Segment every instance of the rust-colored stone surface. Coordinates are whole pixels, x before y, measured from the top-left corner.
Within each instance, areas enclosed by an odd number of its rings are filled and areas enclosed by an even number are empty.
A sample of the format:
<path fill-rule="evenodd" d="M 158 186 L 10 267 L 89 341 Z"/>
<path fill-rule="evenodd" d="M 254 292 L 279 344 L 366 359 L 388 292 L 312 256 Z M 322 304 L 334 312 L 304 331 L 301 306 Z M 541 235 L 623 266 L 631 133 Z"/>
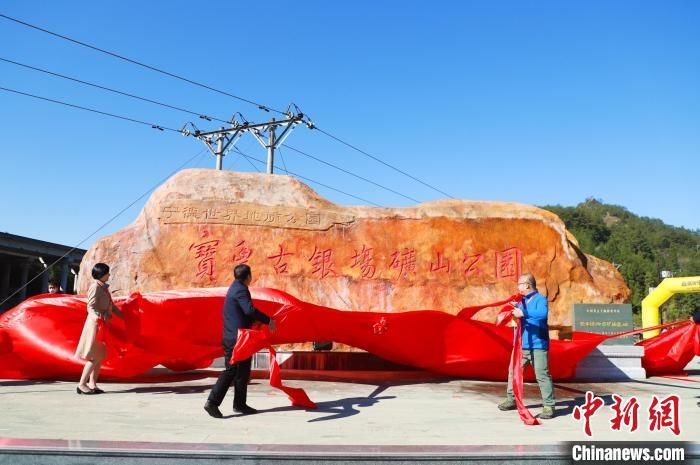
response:
<path fill-rule="evenodd" d="M 279 288 L 309 302 L 347 310 L 396 312 L 421 309 L 437 309 L 455 314 L 461 307 L 502 299 L 515 292 L 518 271 L 534 273 L 541 291 L 550 299 L 550 324 L 553 328 L 571 326 L 573 303 L 622 303 L 630 294 L 620 274 L 611 264 L 579 252 L 576 241 L 556 215 L 538 208 L 522 204 L 478 201 L 445 200 L 404 208 L 340 207 L 322 198 L 304 184 L 288 176 L 196 169 L 180 171 L 155 191 L 132 226 L 97 241 L 86 254 L 81 268 L 80 291 L 86 293 L 92 264 L 102 260 L 113 268 L 112 287 L 116 295 L 181 288 L 226 286 L 231 282 L 233 266 L 244 261 L 252 266 L 255 286 Z"/>

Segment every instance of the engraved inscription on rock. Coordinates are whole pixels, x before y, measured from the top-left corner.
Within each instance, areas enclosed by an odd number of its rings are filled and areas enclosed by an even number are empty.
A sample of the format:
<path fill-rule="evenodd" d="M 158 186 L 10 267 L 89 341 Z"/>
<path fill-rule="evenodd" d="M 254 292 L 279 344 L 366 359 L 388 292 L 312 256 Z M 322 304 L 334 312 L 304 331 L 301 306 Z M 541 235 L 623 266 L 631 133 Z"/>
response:
<path fill-rule="evenodd" d="M 320 210 L 289 207 L 272 207 L 260 205 L 243 203 L 228 203 L 216 201 L 176 201 L 176 202 L 161 204 L 158 218 L 164 224 L 182 224 L 187 223 L 268 226 L 278 228 L 304 229 L 311 230 L 327 230 L 336 224 L 352 224 L 355 220 L 354 216 L 326 209 Z"/>

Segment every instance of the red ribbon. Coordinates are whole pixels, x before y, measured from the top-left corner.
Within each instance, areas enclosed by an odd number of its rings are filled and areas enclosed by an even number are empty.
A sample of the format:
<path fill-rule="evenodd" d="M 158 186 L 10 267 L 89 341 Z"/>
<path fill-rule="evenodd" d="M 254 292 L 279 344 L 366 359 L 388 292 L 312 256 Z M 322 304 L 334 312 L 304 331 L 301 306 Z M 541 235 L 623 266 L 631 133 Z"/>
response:
<path fill-rule="evenodd" d="M 673 322 L 662 324 L 656 326 L 636 329 L 625 332 L 614 334 L 607 336 L 607 338 L 614 338 L 643 333 L 649 331 L 662 329 L 669 328 L 675 326 L 681 326 L 691 324 L 691 320 L 679 320 Z"/>
<path fill-rule="evenodd" d="M 527 408 L 522 400 L 523 394 L 523 369 L 521 321 L 521 318 L 516 318 L 516 324 L 514 342 L 511 360 L 511 368 L 513 375 L 513 392 L 519 416 L 525 425 L 539 425 L 540 423 L 531 413 Z"/>
<path fill-rule="evenodd" d="M 293 406 L 298 406 L 313 409 L 317 408 L 316 404 L 311 400 L 303 389 L 284 386 L 281 379 L 280 368 L 276 358 L 276 352 L 270 344 L 268 347 L 269 352 L 270 370 L 269 384 L 274 387 L 282 391 L 287 395 Z"/>
<path fill-rule="evenodd" d="M 269 329 L 266 327 L 261 330 L 244 329 L 240 329 L 238 333 L 238 339 L 233 351 L 230 361 L 231 364 L 244 360 L 252 356 L 252 353 L 240 349 L 244 347 L 250 348 L 254 347 L 257 351 L 266 347 L 269 351 L 269 385 L 282 391 L 286 394 L 293 405 L 307 408 L 316 409 L 316 404 L 311 400 L 303 389 L 284 386 L 282 383 L 280 368 L 276 358 L 276 352 L 269 342 Z"/>
<path fill-rule="evenodd" d="M 508 304 L 513 301 L 520 301 L 523 295 L 516 294 L 504 300 L 480 305 L 476 306 L 464 307 L 458 312 L 457 316 L 464 319 L 470 319 L 477 313 L 481 310 L 486 308 L 495 307 L 501 305 Z M 499 312 L 499 319 L 502 313 L 507 312 L 509 313 L 513 307 L 509 305 L 505 305 Z"/>
<path fill-rule="evenodd" d="M 516 323 L 514 341 L 511 353 L 510 368 L 513 374 L 513 393 L 519 415 L 524 424 L 529 425 L 539 425 L 540 423 L 531 413 L 524 404 L 523 399 L 524 384 L 523 383 L 523 366 L 522 343 L 521 318 L 513 318 L 512 313 L 513 307 L 510 302 L 518 302 L 524 297 L 520 294 L 515 294 L 507 299 L 496 302 L 473 307 L 468 307 L 459 312 L 459 316 L 466 315 L 472 316 L 482 309 L 507 304 L 501 308 L 497 316 L 496 326 L 501 326 L 505 325 L 514 320 Z"/>

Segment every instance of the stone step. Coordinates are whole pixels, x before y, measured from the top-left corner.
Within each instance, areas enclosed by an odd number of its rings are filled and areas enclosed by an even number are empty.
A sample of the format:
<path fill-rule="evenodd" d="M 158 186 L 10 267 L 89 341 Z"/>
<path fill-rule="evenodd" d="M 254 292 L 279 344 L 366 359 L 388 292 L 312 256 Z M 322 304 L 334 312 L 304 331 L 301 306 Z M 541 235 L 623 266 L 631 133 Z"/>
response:
<path fill-rule="evenodd" d="M 276 353 L 276 359 L 282 369 L 295 370 L 362 371 L 414 371 L 418 368 L 396 364 L 366 352 L 317 352 L 303 351 L 287 352 L 281 351 Z M 269 369 L 269 354 L 266 350 L 253 354 L 252 369 Z M 220 369 L 224 367 L 224 358 L 218 358 L 212 363 L 211 368 Z"/>
<path fill-rule="evenodd" d="M 263 463 L 270 465 L 304 464 L 313 465 L 333 464 L 338 465 L 389 464 L 393 465 L 426 464 L 436 465 L 462 463 L 490 463 L 539 465 L 570 464 L 570 451 L 563 445 L 440 446 L 348 445 L 287 445 L 180 443 L 160 443 L 113 441 L 77 441 L 0 438 L 0 464 L 25 465 L 130 465 L 153 464 L 163 465 L 202 464 L 235 464 L 250 465 Z M 697 448 L 693 451 L 687 452 L 698 454 Z"/>
<path fill-rule="evenodd" d="M 646 372 L 640 363 L 644 353 L 644 348 L 640 346 L 626 345 L 601 345 L 595 349 L 577 365 L 576 380 L 589 381 L 640 380 L 646 379 Z M 286 370 L 331 371 L 361 371 L 365 372 L 376 371 L 415 371 L 415 368 L 399 365 L 382 359 L 372 354 L 364 352 L 298 352 L 277 352 L 277 360 L 281 368 Z M 263 351 L 253 355 L 253 370 L 267 370 L 269 366 L 269 352 Z M 219 369 L 224 367 L 223 358 L 219 358 L 212 364 L 212 368 Z"/>
<path fill-rule="evenodd" d="M 644 347 L 631 345 L 601 345 L 596 348 L 585 358 L 578 364 L 576 372 L 576 379 L 580 381 L 614 381 L 630 379 L 633 380 L 641 380 L 646 379 L 646 372 L 641 363 L 641 360 L 644 354 Z"/>

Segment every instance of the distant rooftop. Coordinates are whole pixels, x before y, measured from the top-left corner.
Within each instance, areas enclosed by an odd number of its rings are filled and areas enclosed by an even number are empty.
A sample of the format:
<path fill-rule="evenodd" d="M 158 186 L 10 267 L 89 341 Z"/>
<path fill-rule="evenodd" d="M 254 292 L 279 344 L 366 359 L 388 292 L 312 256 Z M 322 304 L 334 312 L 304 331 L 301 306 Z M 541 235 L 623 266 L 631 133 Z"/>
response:
<path fill-rule="evenodd" d="M 87 250 L 69 246 L 6 233 L 0 232 L 0 253 L 21 256 L 48 256 L 61 257 L 66 254 L 68 254 L 67 258 L 80 261 Z"/>

